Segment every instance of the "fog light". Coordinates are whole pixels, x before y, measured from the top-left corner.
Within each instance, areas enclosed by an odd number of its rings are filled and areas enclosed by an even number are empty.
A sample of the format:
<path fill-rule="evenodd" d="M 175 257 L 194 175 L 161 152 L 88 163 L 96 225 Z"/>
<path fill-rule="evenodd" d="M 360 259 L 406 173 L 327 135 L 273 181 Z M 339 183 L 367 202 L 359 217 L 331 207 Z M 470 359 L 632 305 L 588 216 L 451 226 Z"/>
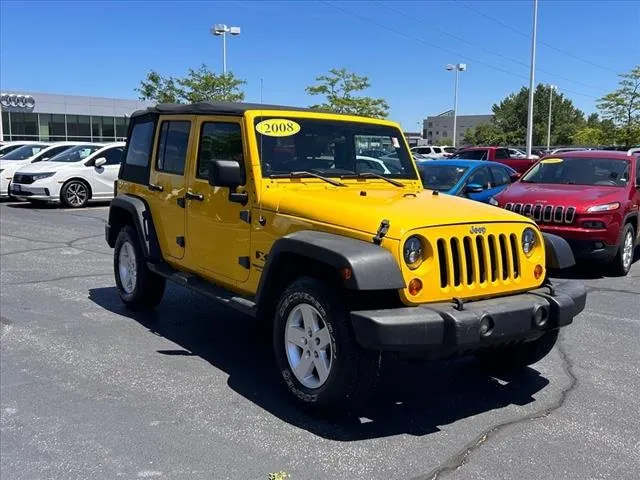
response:
<path fill-rule="evenodd" d="M 485 315 L 481 318 L 480 323 L 479 332 L 482 337 L 488 337 L 492 333 L 494 326 L 494 321 L 489 315 Z"/>
<path fill-rule="evenodd" d="M 602 249 L 604 248 L 604 244 L 601 242 L 595 242 L 595 248 L 598 249 Z"/>
<path fill-rule="evenodd" d="M 534 271 L 534 276 L 536 280 L 540 279 L 543 273 L 543 268 L 542 266 L 538 264 L 535 268 Z"/>
<path fill-rule="evenodd" d="M 422 289 L 423 285 L 420 279 L 414 278 L 409 283 L 408 290 L 409 288 L 409 293 L 413 296 L 417 295 Z"/>
<path fill-rule="evenodd" d="M 535 308 L 533 315 L 534 324 L 539 327 L 543 327 L 547 322 L 548 318 L 548 314 L 547 309 L 541 306 L 539 306 Z"/>

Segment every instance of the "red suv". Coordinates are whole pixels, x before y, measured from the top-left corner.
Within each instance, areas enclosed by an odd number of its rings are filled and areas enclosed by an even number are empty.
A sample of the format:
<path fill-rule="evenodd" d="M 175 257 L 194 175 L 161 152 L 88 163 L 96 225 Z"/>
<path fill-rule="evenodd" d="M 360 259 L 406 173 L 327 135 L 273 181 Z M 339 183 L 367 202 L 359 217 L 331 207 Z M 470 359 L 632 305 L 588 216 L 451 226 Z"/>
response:
<path fill-rule="evenodd" d="M 544 158 L 516 182 L 491 199 L 490 203 L 532 218 L 539 224 L 542 231 L 562 237 L 569 242 L 576 258 L 586 258 L 610 263 L 615 273 L 626 276 L 633 262 L 634 250 L 640 239 L 640 162 L 637 156 L 615 151 L 586 151 L 582 152 L 568 152 L 552 157 Z"/>
<path fill-rule="evenodd" d="M 455 159 L 484 160 L 492 161 L 504 164 L 512 168 L 521 174 L 527 171 L 537 161 L 537 157 L 534 159 L 518 158 L 510 156 L 509 148 L 497 147 L 469 147 L 458 151 L 451 158 Z"/>

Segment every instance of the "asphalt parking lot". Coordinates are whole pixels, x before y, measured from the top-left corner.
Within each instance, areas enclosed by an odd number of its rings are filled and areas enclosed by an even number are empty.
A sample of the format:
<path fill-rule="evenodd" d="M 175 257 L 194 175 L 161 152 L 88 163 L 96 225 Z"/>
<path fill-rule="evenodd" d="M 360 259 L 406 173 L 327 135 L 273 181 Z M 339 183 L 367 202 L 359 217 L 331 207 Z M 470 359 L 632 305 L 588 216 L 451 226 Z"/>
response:
<path fill-rule="evenodd" d="M 74 211 L 55 208 L 34 208 L 26 204 L 2 203 L 0 207 L 0 357 L 0 477 L 4 479 L 267 479 L 270 472 L 286 471 L 293 479 L 547 479 L 636 479 L 640 468 L 640 262 L 635 263 L 628 278 L 607 278 L 594 271 L 563 272 L 562 277 L 578 278 L 589 286 L 587 309 L 562 334 L 560 344 L 547 358 L 517 377 L 491 376 L 472 359 L 427 364 L 391 363 L 384 368 L 382 399 L 365 418 L 331 422 L 300 413 L 280 386 L 268 347 L 251 320 L 179 287 L 170 286 L 156 313 L 136 316 L 122 307 L 115 291 L 111 252 L 104 240 L 103 226 L 109 209 L 104 204 Z"/>

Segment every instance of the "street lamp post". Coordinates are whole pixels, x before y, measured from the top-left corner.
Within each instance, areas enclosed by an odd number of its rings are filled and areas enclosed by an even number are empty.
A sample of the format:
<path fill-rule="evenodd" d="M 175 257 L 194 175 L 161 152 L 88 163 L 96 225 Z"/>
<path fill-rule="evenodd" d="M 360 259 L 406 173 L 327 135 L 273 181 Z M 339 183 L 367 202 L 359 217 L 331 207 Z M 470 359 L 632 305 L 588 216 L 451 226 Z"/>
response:
<path fill-rule="evenodd" d="M 537 22 L 538 0 L 533 0 L 533 28 L 531 48 L 530 80 L 529 85 L 528 114 L 526 140 L 526 158 L 531 158 L 533 127 L 534 88 L 535 78 L 536 43 L 537 29 Z"/>
<path fill-rule="evenodd" d="M 211 29 L 211 33 L 215 36 L 222 36 L 223 42 L 223 74 L 226 74 L 227 70 L 226 47 L 226 34 L 228 33 L 235 36 L 239 35 L 241 30 L 240 27 L 234 26 L 228 26 L 225 24 L 216 24 Z"/>
<path fill-rule="evenodd" d="M 549 91 L 550 89 L 549 98 L 549 107 L 548 118 L 547 141 L 547 152 L 551 151 L 550 150 L 551 129 L 552 115 L 552 105 L 553 93 L 556 87 L 552 85 L 549 85 Z"/>
<path fill-rule="evenodd" d="M 447 65 L 446 68 L 449 71 L 455 71 L 455 77 L 454 100 L 453 128 L 453 141 L 452 146 L 456 148 L 457 138 L 457 106 L 458 90 L 459 76 L 459 72 L 466 71 L 466 64 L 459 63 L 455 65 L 451 64 Z"/>

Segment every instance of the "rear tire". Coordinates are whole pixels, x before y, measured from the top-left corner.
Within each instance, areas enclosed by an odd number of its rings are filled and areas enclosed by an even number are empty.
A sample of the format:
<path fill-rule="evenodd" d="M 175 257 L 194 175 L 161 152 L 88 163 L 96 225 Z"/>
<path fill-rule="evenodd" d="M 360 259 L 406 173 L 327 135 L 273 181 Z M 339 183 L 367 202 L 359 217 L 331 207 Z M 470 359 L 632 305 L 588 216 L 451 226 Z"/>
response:
<path fill-rule="evenodd" d="M 362 349 L 357 343 L 351 330 L 349 314 L 343 298 L 325 283 L 313 278 L 303 277 L 291 284 L 281 296 L 276 309 L 273 333 L 273 346 L 278 367 L 288 391 L 303 405 L 315 409 L 334 412 L 340 409 L 345 413 L 362 405 L 375 386 L 379 364 L 379 353 Z"/>
<path fill-rule="evenodd" d="M 554 329 L 546 332 L 539 338 L 533 341 L 513 346 L 505 347 L 499 347 L 489 352 L 478 354 L 477 357 L 481 362 L 490 367 L 502 370 L 517 370 L 522 369 L 543 359 L 553 348 L 557 341 L 559 333 L 559 329 Z"/>
<path fill-rule="evenodd" d="M 165 289 L 166 279 L 149 270 L 147 265 L 139 242 L 137 233 L 133 227 L 126 225 L 120 231 L 117 238 L 114 251 L 114 268 L 117 290 L 122 301 L 133 310 L 152 310 L 161 300 Z"/>
<path fill-rule="evenodd" d="M 611 265 L 612 273 L 616 276 L 626 276 L 629 272 L 633 263 L 634 253 L 634 246 L 635 232 L 633 226 L 628 222 L 624 227 L 622 234 L 622 241 L 617 253 Z"/>

